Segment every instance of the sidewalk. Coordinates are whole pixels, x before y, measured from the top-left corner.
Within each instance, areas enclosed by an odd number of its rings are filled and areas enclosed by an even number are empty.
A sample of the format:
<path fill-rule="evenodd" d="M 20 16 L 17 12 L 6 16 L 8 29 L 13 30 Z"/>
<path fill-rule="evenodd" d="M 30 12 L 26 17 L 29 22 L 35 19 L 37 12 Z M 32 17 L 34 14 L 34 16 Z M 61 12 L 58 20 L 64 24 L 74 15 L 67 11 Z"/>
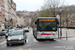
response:
<path fill-rule="evenodd" d="M 6 37 L 4 36 L 0 36 L 0 39 L 4 39 Z"/>
<path fill-rule="evenodd" d="M 62 34 L 61 38 L 62 40 L 66 40 L 66 36 L 67 36 L 67 40 L 75 40 L 75 29 L 69 29 L 63 28 L 62 30 Z M 60 29 L 58 30 L 60 31 Z M 58 33 L 60 34 L 60 32 Z"/>

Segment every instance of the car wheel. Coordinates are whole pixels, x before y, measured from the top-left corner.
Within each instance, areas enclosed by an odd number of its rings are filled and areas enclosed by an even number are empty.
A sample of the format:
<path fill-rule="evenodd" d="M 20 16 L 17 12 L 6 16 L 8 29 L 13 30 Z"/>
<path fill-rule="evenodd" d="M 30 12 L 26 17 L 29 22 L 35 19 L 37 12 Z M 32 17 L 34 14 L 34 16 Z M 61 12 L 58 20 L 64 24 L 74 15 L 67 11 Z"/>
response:
<path fill-rule="evenodd" d="M 9 46 L 9 44 L 6 45 Z"/>
<path fill-rule="evenodd" d="M 25 42 L 26 44 L 26 39 Z"/>
<path fill-rule="evenodd" d="M 25 39 L 23 42 L 23 46 L 25 43 Z"/>
<path fill-rule="evenodd" d="M 54 41 L 54 39 L 50 39 L 50 41 Z"/>
<path fill-rule="evenodd" d="M 7 36 L 4 37 L 7 39 Z"/>

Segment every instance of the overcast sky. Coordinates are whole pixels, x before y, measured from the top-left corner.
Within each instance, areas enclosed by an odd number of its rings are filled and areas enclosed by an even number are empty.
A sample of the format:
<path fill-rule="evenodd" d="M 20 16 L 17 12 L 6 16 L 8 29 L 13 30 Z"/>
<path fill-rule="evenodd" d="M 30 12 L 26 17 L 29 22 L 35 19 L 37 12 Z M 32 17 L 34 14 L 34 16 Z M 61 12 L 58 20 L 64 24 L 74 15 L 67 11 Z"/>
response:
<path fill-rule="evenodd" d="M 40 7 L 44 4 L 44 0 L 12 0 L 16 3 L 17 7 L 17 12 L 18 10 L 22 10 L 33 11 L 37 11 L 35 10 L 40 9 Z M 65 6 L 66 5 L 70 5 L 74 4 L 75 6 L 75 0 L 66 0 Z M 57 1 L 58 1 L 59 0 L 57 0 Z"/>

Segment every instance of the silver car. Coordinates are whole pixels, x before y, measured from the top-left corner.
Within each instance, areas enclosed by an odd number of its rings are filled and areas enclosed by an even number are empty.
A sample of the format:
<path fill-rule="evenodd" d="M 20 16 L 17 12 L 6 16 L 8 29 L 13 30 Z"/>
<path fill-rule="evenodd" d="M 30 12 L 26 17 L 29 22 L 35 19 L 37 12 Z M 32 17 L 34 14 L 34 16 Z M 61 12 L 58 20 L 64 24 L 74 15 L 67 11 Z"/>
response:
<path fill-rule="evenodd" d="M 9 34 L 7 40 L 6 45 L 7 43 L 7 47 L 8 46 L 12 44 L 17 44 L 22 43 L 20 44 L 25 44 L 26 42 L 27 36 L 26 38 L 25 31 L 23 30 L 16 30 L 18 31 L 14 31 Z"/>

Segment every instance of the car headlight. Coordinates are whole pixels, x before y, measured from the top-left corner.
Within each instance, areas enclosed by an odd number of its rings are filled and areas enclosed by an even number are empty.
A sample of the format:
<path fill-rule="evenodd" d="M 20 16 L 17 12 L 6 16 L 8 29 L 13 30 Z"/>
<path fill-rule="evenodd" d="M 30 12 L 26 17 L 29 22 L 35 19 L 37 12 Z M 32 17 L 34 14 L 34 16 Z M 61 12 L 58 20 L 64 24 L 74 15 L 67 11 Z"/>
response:
<path fill-rule="evenodd" d="M 9 33 L 5 34 L 8 35 L 8 34 Z"/>
<path fill-rule="evenodd" d="M 22 38 L 19 38 L 19 40 L 22 40 Z"/>
<path fill-rule="evenodd" d="M 8 38 L 8 42 L 9 41 L 12 39 Z"/>

